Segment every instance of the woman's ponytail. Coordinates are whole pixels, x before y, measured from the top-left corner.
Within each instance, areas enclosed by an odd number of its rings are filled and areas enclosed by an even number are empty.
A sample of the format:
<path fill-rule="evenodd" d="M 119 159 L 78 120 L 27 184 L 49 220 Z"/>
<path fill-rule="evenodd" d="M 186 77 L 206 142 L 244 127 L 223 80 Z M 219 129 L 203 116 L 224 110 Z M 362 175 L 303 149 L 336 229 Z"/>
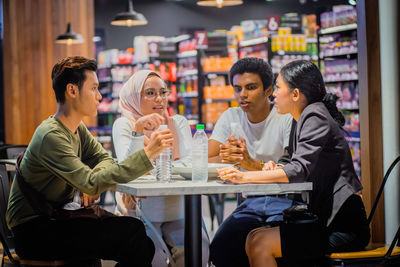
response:
<path fill-rule="evenodd" d="M 328 110 L 333 119 L 337 122 L 340 127 L 343 127 L 345 123 L 345 120 L 343 114 L 337 109 L 336 102 L 338 98 L 338 96 L 334 94 L 330 93 L 326 93 L 322 101 Z"/>

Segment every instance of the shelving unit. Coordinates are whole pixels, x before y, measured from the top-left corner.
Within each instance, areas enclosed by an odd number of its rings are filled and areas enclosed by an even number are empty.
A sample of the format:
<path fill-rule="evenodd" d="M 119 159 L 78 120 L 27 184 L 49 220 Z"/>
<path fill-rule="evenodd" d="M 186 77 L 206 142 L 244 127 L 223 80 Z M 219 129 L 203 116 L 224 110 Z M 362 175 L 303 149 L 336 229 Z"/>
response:
<path fill-rule="evenodd" d="M 190 50 L 180 52 L 177 54 L 178 70 L 178 77 L 179 91 L 178 89 L 179 106 L 178 110 L 180 114 L 185 116 L 194 129 L 194 124 L 201 123 L 206 124 L 206 132 L 210 134 L 217 119 L 231 104 L 233 100 L 233 93 L 228 96 L 225 95 L 229 82 L 228 80 L 229 70 L 233 62 L 230 62 L 229 66 L 222 69 L 219 63 L 228 59 L 227 36 L 225 33 L 207 33 L 207 38 L 208 42 L 206 47 L 197 47 L 190 41 L 185 41 L 188 42 L 179 46 L 187 48 Z"/>
<path fill-rule="evenodd" d="M 358 49 L 357 46 L 357 35 L 356 37 L 357 24 L 344 25 L 321 29 L 319 33 L 319 65 L 323 74 L 326 85 L 327 91 L 331 93 L 335 93 L 339 98 L 337 105 L 344 115 L 346 122 L 344 128 L 347 132 L 345 135 L 350 147 L 356 172 L 361 178 L 361 159 L 359 105 L 358 67 L 357 58 Z"/>

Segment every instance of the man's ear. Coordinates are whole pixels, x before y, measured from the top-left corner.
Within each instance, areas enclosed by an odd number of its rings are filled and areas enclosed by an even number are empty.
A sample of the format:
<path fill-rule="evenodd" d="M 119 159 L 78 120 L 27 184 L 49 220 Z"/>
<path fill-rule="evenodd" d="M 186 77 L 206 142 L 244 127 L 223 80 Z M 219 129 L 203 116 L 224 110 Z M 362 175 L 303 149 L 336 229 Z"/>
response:
<path fill-rule="evenodd" d="M 75 85 L 71 83 L 69 83 L 66 85 L 66 89 L 65 94 L 67 99 L 67 97 L 69 98 L 73 98 L 73 99 L 77 97 L 79 93 L 79 89 L 78 86 Z"/>
<path fill-rule="evenodd" d="M 271 96 L 273 89 L 272 90 L 272 85 L 270 86 L 265 90 L 265 94 L 267 97 Z"/>

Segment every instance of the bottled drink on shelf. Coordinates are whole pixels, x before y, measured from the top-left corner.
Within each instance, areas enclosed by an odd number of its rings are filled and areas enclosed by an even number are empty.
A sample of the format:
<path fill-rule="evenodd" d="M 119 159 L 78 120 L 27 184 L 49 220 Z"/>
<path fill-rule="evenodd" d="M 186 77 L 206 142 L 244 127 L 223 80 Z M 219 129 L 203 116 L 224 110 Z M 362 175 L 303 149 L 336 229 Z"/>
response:
<path fill-rule="evenodd" d="M 172 149 L 168 148 L 161 153 L 156 161 L 156 177 L 157 181 L 166 183 L 170 182 L 171 176 L 171 169 L 172 165 L 171 160 L 171 150 Z M 160 125 L 159 130 L 163 130 L 167 129 L 167 125 Z"/>
<path fill-rule="evenodd" d="M 204 130 L 204 125 L 199 123 L 196 127 L 197 131 L 193 137 L 192 154 L 192 182 L 207 182 L 208 178 L 208 138 Z"/>

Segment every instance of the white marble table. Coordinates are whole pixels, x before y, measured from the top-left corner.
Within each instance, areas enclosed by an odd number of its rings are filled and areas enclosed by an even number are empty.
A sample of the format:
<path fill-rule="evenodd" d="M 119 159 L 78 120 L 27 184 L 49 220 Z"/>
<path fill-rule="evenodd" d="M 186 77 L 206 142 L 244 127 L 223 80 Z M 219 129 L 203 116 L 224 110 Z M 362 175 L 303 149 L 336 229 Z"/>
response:
<path fill-rule="evenodd" d="M 189 180 L 184 179 L 179 176 L 173 176 L 171 183 L 160 183 L 156 182 L 154 176 L 147 175 L 139 178 L 126 184 L 117 184 L 117 190 L 126 193 L 137 196 L 159 196 L 182 195 L 198 195 L 207 194 L 236 193 L 241 193 L 252 192 L 273 195 L 280 194 L 299 193 L 312 190 L 312 183 L 264 184 L 243 184 L 239 185 L 231 184 L 225 184 L 218 180 L 213 180 L 206 182 L 197 182 L 195 183 Z"/>
<path fill-rule="evenodd" d="M 201 195 L 228 193 L 260 193 L 264 195 L 274 195 L 294 193 L 305 194 L 312 190 L 312 183 L 274 184 L 243 184 L 239 185 L 229 184 L 224 184 L 216 180 L 212 180 L 208 182 L 194 182 L 186 180 L 179 176 L 173 176 L 171 183 L 164 183 L 156 182 L 154 176 L 144 176 L 126 184 L 118 184 L 116 189 L 121 192 L 137 196 L 158 196 L 181 195 L 185 195 L 185 266 L 196 267 L 201 267 Z"/>

